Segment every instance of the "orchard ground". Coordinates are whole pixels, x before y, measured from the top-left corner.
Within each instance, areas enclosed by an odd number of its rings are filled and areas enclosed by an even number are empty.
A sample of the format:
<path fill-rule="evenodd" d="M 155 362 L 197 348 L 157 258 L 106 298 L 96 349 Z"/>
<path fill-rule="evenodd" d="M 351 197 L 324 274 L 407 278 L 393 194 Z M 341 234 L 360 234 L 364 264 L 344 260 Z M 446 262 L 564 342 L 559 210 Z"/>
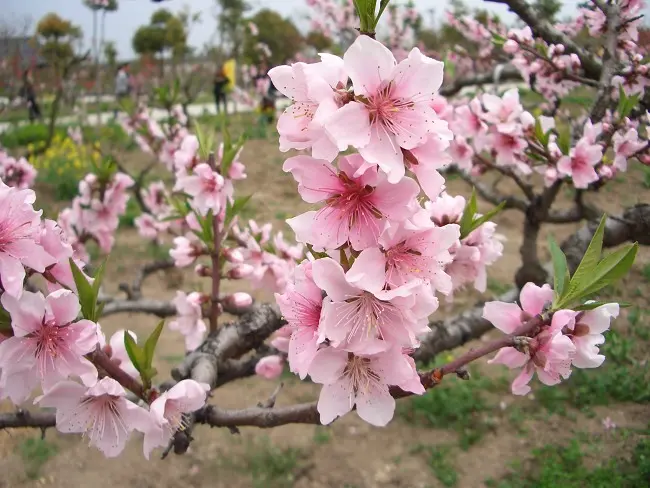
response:
<path fill-rule="evenodd" d="M 329 427 L 292 425 L 266 430 L 242 427 L 240 436 L 223 429 L 196 427 L 192 446 L 186 455 L 144 460 L 141 439 L 135 434 L 125 452 L 117 459 L 107 459 L 76 435 L 63 435 L 49 428 L 42 439 L 40 430 L 0 431 L 0 488 L 41 486 L 62 487 L 243 487 L 481 487 L 648 487 L 650 470 L 650 250 L 641 248 L 633 271 L 607 294 L 633 305 L 623 310 L 607 337 L 605 366 L 595 371 L 577 371 L 560 387 L 547 388 L 534 381 L 533 395 L 523 398 L 510 395 L 511 373 L 502 366 L 490 366 L 480 360 L 471 370 L 471 381 L 448 377 L 443 385 L 418 398 L 399 400 L 394 420 L 385 428 L 376 428 L 362 422 L 353 412 Z M 299 197 L 293 179 L 280 170 L 286 156 L 277 150 L 277 132 L 269 130 L 246 143 L 241 159 L 246 165 L 249 178 L 236 187 L 240 195 L 254 194 L 243 217 L 270 222 L 290 236 L 291 232 L 283 220 L 309 208 Z M 504 255 L 489 271 L 489 289 L 484 296 L 472 291 L 459 294 L 451 307 L 441 303 L 436 319 L 508 290 L 520 261 L 522 215 L 516 210 L 507 210 L 496 218 L 499 233 L 506 237 Z M 226 407 L 249 407 L 267 398 L 281 380 L 284 384 L 277 405 L 317 400 L 319 387 L 286 373 L 277 382 L 254 378 L 237 381 L 215 391 L 211 402 Z M 131 281 L 140 266 L 156 257 L 132 226 L 132 214 L 122 221 L 105 280 L 109 293 L 118 294 L 118 283 Z M 630 170 L 589 199 L 613 215 L 622 208 L 650 198 L 650 172 L 635 163 Z M 147 279 L 144 296 L 171 299 L 177 289 L 207 291 L 208 282 L 197 279 L 190 270 L 159 273 Z M 183 337 L 167 329 L 160 340 L 155 365 L 163 380 L 184 355 Z M 156 318 L 143 315 L 118 315 L 100 321 L 106 335 L 125 327 L 144 337 L 158 323 Z M 38 205 L 51 218 L 67 203 L 53 201 L 52 181 L 37 184 Z M 147 165 L 152 157 L 136 151 L 123 151 L 119 159 L 133 174 Z M 546 226 L 540 244 L 547 259 L 546 238 L 552 232 L 559 242 L 578 227 L 574 225 Z M 447 184 L 449 193 L 468 196 L 471 189 L 460 179 L 450 178 Z M 254 124 L 251 115 L 235 115 L 231 123 L 234 134 Z M 252 291 L 257 300 L 272 301 L 270 291 Z M 506 195 L 518 191 L 503 180 L 498 185 Z M 170 180 L 162 164 L 151 177 Z M 571 202 L 571 194 L 564 193 L 558 205 Z M 230 283 L 227 289 L 240 290 L 243 282 Z M 0 403 L 0 411 L 11 411 L 12 405 Z M 603 422 L 607 417 L 616 428 L 606 428 Z M 490 207 L 483 201 L 480 210 Z"/>

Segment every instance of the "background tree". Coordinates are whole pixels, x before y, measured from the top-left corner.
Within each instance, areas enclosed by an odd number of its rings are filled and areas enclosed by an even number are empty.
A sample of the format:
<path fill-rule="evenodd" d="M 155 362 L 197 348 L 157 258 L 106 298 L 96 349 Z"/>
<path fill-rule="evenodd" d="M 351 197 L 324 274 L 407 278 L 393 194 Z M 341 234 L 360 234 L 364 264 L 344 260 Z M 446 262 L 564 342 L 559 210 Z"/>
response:
<path fill-rule="evenodd" d="M 149 24 L 141 27 L 137 29 L 132 40 L 132 45 L 135 52 L 141 55 L 150 54 L 158 57 L 161 76 L 164 76 L 164 64 L 165 58 L 169 53 L 173 59 L 175 59 L 187 52 L 187 33 L 183 21 L 165 9 L 159 9 L 152 14 Z"/>
<path fill-rule="evenodd" d="M 257 64 L 261 61 L 262 55 L 256 47 L 257 43 L 263 43 L 267 45 L 271 51 L 271 55 L 268 60 L 271 65 L 278 65 L 294 57 L 297 52 L 303 47 L 304 40 L 301 34 L 291 20 L 284 18 L 275 11 L 268 9 L 263 9 L 258 12 L 248 20 L 258 26 L 259 33 L 255 36 L 247 35 L 244 44 L 244 55 L 246 60 Z"/>
<path fill-rule="evenodd" d="M 244 16 L 251 8 L 249 4 L 244 0 L 216 0 L 216 13 L 215 18 L 218 24 L 219 40 L 219 44 L 222 50 L 229 56 L 238 59 L 240 54 L 244 38 L 244 27 L 243 22 Z"/>
<path fill-rule="evenodd" d="M 317 31 L 310 31 L 305 38 L 305 43 L 310 46 L 313 46 L 318 52 L 322 51 L 329 50 L 332 48 L 333 40 L 328 37 L 321 32 Z"/>
<path fill-rule="evenodd" d="M 533 5 L 533 7 L 540 19 L 546 20 L 552 23 L 556 21 L 557 14 L 559 13 L 562 7 L 562 2 L 559 0 L 536 0 Z"/>
<path fill-rule="evenodd" d="M 105 59 L 110 72 L 112 72 L 115 70 L 117 63 L 118 52 L 115 45 L 114 41 L 106 41 L 103 47 L 103 55 Z"/>
<path fill-rule="evenodd" d="M 46 149 L 51 143 L 55 132 L 56 120 L 61 100 L 64 93 L 64 83 L 70 76 L 74 68 L 88 58 L 89 52 L 82 56 L 75 53 L 74 45 L 83 35 L 81 28 L 53 13 L 49 13 L 40 20 L 37 25 L 35 36 L 42 46 L 41 52 L 48 64 L 54 75 L 55 95 L 51 110 L 48 131 L 48 137 L 45 145 Z"/>

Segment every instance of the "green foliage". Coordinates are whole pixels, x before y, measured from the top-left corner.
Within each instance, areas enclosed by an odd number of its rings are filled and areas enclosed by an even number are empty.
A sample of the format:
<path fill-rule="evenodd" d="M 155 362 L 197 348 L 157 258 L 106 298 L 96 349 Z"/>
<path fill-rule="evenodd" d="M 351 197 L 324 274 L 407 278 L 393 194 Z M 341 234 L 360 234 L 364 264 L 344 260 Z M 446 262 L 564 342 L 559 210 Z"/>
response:
<path fill-rule="evenodd" d="M 40 471 L 43 465 L 52 457 L 56 454 L 58 450 L 57 446 L 44 439 L 37 437 L 31 437 L 24 440 L 19 446 L 19 453 L 23 460 L 25 467 L 25 472 L 28 478 L 33 479 L 37 479 L 40 475 Z"/>
<path fill-rule="evenodd" d="M 566 446 L 548 445 L 533 451 L 533 458 L 530 462 L 498 481 L 492 480 L 485 481 L 488 488 L 581 488 L 646 487 L 650 476 L 650 438 L 644 437 L 639 440 L 630 456 L 601 462 L 594 467 L 585 466 L 585 448 L 581 446 L 580 439 L 574 439 Z"/>
<path fill-rule="evenodd" d="M 650 188 L 650 167 L 646 166 L 641 166 L 641 167 L 643 174 L 643 186 L 646 188 Z"/>
<path fill-rule="evenodd" d="M 444 384 L 436 388 L 430 390 L 422 396 L 416 396 L 398 404 L 398 412 L 407 422 L 434 428 L 451 428 L 457 431 L 460 437 L 460 447 L 465 450 L 480 439 L 491 427 L 482 417 L 482 413 L 490 408 L 485 395 L 485 389 L 494 385 L 493 381 L 486 377 L 482 377 L 477 370 L 472 370 L 470 381 L 450 381 L 448 385 Z"/>
<path fill-rule="evenodd" d="M 164 326 L 164 321 L 162 319 L 146 340 L 143 347 L 139 346 L 128 331 L 124 333 L 124 344 L 128 356 L 136 370 L 138 371 L 143 382 L 143 386 L 147 389 L 151 387 L 151 380 L 157 375 L 157 371 L 152 365 L 156 347 Z"/>
<path fill-rule="evenodd" d="M 500 204 L 491 210 L 486 214 L 481 216 L 477 216 L 478 206 L 475 189 L 473 189 L 470 199 L 464 210 L 460 223 L 461 239 L 468 236 L 471 232 L 479 227 L 499 213 L 505 206 L 505 201 Z"/>
<path fill-rule="evenodd" d="M 572 308 L 576 310 L 593 308 L 598 305 L 583 305 L 581 302 L 603 289 L 617 281 L 629 272 L 634 262 L 638 248 L 638 243 L 627 245 L 601 258 L 605 227 L 607 216 L 603 215 L 600 223 L 580 263 L 573 276 L 569 275 L 565 256 L 552 239 L 550 247 L 553 261 L 555 280 L 555 296 L 553 302 L 553 310 L 559 310 L 565 308 Z"/>
<path fill-rule="evenodd" d="M 83 273 L 71 257 L 69 260 L 81 307 L 81 311 L 84 318 L 94 322 L 98 321 L 103 309 L 103 304 L 99 304 L 97 300 L 99 292 L 103 279 L 106 264 L 106 260 L 100 265 L 95 274 L 94 280 L 91 284 Z"/>
<path fill-rule="evenodd" d="M 313 439 L 315 443 L 320 445 L 328 443 L 331 439 L 331 435 L 329 430 L 325 427 L 321 426 L 317 426 L 314 432 Z"/>
<path fill-rule="evenodd" d="M 134 222 L 137 217 L 141 215 L 141 210 L 138 204 L 133 197 L 128 200 L 128 201 L 125 213 L 119 217 L 119 223 L 120 227 L 134 227 L 135 223 Z"/>
<path fill-rule="evenodd" d="M 37 147 L 41 144 L 45 144 L 48 137 L 48 127 L 44 124 L 31 124 L 13 128 L 0 134 L 0 145 L 7 149 L 13 149 L 21 147 L 26 147 L 31 145 Z M 62 127 L 56 127 L 55 134 L 62 138 L 66 138 L 66 129 Z"/>
<path fill-rule="evenodd" d="M 448 446 L 430 446 L 418 445 L 411 451 L 413 454 L 425 452 L 428 456 L 428 465 L 433 473 L 443 486 L 451 488 L 457 486 L 458 478 L 458 474 L 452 463 L 451 464 L 448 458 L 452 449 Z"/>

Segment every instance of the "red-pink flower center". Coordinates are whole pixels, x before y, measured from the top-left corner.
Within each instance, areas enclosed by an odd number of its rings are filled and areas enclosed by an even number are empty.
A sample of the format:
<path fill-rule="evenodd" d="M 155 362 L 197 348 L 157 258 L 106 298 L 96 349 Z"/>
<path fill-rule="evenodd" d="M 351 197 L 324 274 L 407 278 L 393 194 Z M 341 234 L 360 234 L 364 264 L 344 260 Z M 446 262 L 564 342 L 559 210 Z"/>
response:
<path fill-rule="evenodd" d="M 348 362 L 344 371 L 344 374 L 349 380 L 355 393 L 360 391 L 363 392 L 367 392 L 373 384 L 377 384 L 380 383 L 380 378 L 370 367 L 370 360 L 367 358 L 356 356 L 350 353 L 349 356 Z"/>
<path fill-rule="evenodd" d="M 399 118 L 404 110 L 413 109 L 413 103 L 399 98 L 395 98 L 392 94 L 393 89 L 393 85 L 390 83 L 378 91 L 365 102 L 369 112 L 371 125 L 377 123 L 383 125 L 385 129 L 393 133 L 397 133 L 401 124 Z"/>
<path fill-rule="evenodd" d="M 31 222 L 19 222 L 10 217 L 0 222 L 0 252 L 5 251 L 5 247 L 19 240 L 30 236 L 31 232 Z"/>
<path fill-rule="evenodd" d="M 372 219 L 379 219 L 383 217 L 382 213 L 377 209 L 373 202 L 374 187 L 367 185 L 363 186 L 347 177 L 346 173 L 341 173 L 338 179 L 342 182 L 344 189 L 340 193 L 332 196 L 326 202 L 328 206 L 335 209 L 348 216 L 350 226 L 359 223 L 363 225 L 368 223 Z"/>
<path fill-rule="evenodd" d="M 60 327 L 52 320 L 42 322 L 42 326 L 37 330 L 30 334 L 30 337 L 36 340 L 36 344 L 35 357 L 41 361 L 46 361 L 50 358 L 55 358 L 59 355 L 62 345 L 67 341 L 69 332 L 66 327 Z"/>

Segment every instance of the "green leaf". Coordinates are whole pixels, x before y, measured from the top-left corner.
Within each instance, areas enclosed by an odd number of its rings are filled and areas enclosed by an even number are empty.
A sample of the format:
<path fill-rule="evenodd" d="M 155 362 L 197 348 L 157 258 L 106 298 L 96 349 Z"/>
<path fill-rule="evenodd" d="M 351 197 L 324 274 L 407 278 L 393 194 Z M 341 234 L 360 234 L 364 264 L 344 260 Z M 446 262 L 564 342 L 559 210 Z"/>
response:
<path fill-rule="evenodd" d="M 467 236 L 472 230 L 472 224 L 477 210 L 476 191 L 474 187 L 470 199 L 465 208 L 460 222 L 461 238 Z"/>
<path fill-rule="evenodd" d="M 375 18 L 374 27 L 376 28 L 377 25 L 379 20 L 390 1 L 391 0 L 381 0 L 380 3 L 380 8 L 378 13 Z"/>
<path fill-rule="evenodd" d="M 472 228 L 470 232 L 476 229 L 482 225 L 493 217 L 499 213 L 505 208 L 506 202 L 504 201 L 499 204 L 499 205 L 495 207 L 484 215 L 473 220 L 472 224 Z"/>
<path fill-rule="evenodd" d="M 164 320 L 161 320 L 157 326 L 152 332 L 145 342 L 144 349 L 144 369 L 150 372 L 156 346 L 163 329 L 164 325 Z M 148 378 L 149 380 L 154 376 L 149 376 Z"/>
<path fill-rule="evenodd" d="M 549 141 L 550 135 L 550 131 L 549 131 L 545 133 L 542 127 L 541 122 L 539 118 L 537 118 L 535 122 L 535 133 L 536 137 L 542 144 L 545 148 L 547 146 Z"/>
<path fill-rule="evenodd" d="M 214 146 L 214 135 L 212 131 L 206 132 L 203 126 L 197 123 L 195 126 L 195 130 L 196 134 L 199 144 L 199 154 L 201 158 L 207 160 Z"/>
<path fill-rule="evenodd" d="M 108 256 L 102 263 L 97 270 L 94 277 L 94 281 L 92 285 L 92 288 L 95 299 L 98 297 L 100 288 L 103 280 L 107 261 L 108 261 Z M 99 318 L 99 314 L 95 314 L 98 316 L 95 318 Z"/>
<path fill-rule="evenodd" d="M 77 290 L 80 302 L 82 314 L 84 318 L 95 322 L 95 312 L 96 296 L 92 287 L 82 272 L 71 257 L 69 260 L 73 277 Z"/>
<path fill-rule="evenodd" d="M 570 280 L 570 276 L 567 265 L 566 257 L 552 236 L 549 236 L 549 247 L 551 254 L 554 273 L 554 285 L 555 297 L 559 300 L 563 295 L 566 286 Z"/>
<path fill-rule="evenodd" d="M 581 292 L 581 296 L 587 296 L 597 292 L 606 286 L 623 277 L 628 273 L 634 262 L 638 249 L 638 243 L 634 243 L 611 253 L 600 261 L 593 272 L 590 276 L 590 284 Z"/>
<path fill-rule="evenodd" d="M 243 209 L 252 197 L 252 194 L 244 197 L 239 197 L 235 199 L 234 204 L 230 205 L 229 202 L 227 206 L 224 227 L 228 227 L 232 221 Z"/>
<path fill-rule="evenodd" d="M 563 129 L 558 128 L 558 137 L 557 142 L 558 146 L 564 155 L 568 155 L 570 151 L 571 143 L 571 135 L 570 128 L 568 126 L 561 128 Z"/>
<path fill-rule="evenodd" d="M 10 330 L 12 329 L 11 324 L 11 317 L 9 313 L 1 306 L 0 307 L 0 331 L 5 330 Z"/>
<path fill-rule="evenodd" d="M 572 307 L 572 310 L 577 311 L 587 311 L 592 310 L 601 306 L 613 302 L 595 301 L 590 301 L 592 302 L 587 303 L 574 307 Z"/>
<path fill-rule="evenodd" d="M 492 43 L 497 46 L 503 46 L 505 43 L 507 39 L 499 34 L 493 33 L 492 36 Z"/>
<path fill-rule="evenodd" d="M 621 114 L 623 114 L 626 108 L 628 98 L 623 88 L 622 84 L 620 85 L 619 86 L 619 101 L 618 99 L 617 111 L 622 119 L 625 116 Z"/>
<path fill-rule="evenodd" d="M 140 373 L 144 370 L 145 357 L 144 352 L 137 344 L 127 329 L 124 333 L 124 343 L 127 354 L 133 365 Z"/>
<path fill-rule="evenodd" d="M 603 215 L 600 223 L 582 259 L 571 280 L 567 297 L 576 298 L 581 295 L 581 291 L 591 283 L 591 275 L 599 262 L 601 256 L 605 224 L 607 216 Z"/>

